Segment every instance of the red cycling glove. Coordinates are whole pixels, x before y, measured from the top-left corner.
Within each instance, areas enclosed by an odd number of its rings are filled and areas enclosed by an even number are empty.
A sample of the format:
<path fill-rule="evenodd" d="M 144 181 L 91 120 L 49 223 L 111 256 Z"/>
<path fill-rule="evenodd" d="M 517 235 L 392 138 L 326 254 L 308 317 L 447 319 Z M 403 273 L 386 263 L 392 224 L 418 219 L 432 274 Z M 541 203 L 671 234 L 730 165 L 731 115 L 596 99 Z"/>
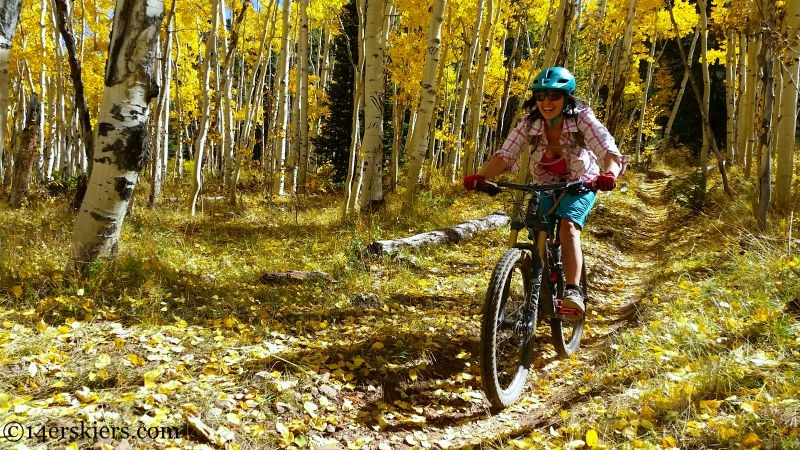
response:
<path fill-rule="evenodd" d="M 472 174 L 474 175 L 469 175 L 464 178 L 463 183 L 465 190 L 482 190 L 486 185 L 484 176 L 476 174 Z"/>
<path fill-rule="evenodd" d="M 616 185 L 616 177 L 612 172 L 607 172 L 607 173 L 600 175 L 596 178 L 594 182 L 594 186 L 597 190 L 606 191 L 610 191 L 614 189 Z"/>

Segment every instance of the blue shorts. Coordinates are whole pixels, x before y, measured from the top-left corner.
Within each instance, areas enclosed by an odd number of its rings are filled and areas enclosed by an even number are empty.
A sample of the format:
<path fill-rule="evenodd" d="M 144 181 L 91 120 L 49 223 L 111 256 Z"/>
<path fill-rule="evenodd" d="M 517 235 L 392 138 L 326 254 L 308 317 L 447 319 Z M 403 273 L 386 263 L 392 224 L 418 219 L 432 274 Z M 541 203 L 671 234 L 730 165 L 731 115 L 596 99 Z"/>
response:
<path fill-rule="evenodd" d="M 552 228 L 555 224 L 555 216 L 568 219 L 576 224 L 582 229 L 595 202 L 597 193 L 592 191 L 588 191 L 577 195 L 566 194 L 557 207 L 554 213 L 547 217 L 548 222 Z M 540 200 L 540 206 L 546 212 L 552 208 L 555 198 L 553 194 L 547 193 L 542 193 Z"/>

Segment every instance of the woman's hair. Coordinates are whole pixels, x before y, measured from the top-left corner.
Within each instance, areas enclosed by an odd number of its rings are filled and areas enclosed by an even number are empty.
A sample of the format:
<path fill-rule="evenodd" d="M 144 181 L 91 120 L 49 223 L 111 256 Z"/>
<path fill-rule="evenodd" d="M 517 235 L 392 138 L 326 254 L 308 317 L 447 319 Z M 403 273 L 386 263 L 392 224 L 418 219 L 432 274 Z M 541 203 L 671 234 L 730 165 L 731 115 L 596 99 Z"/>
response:
<path fill-rule="evenodd" d="M 534 121 L 538 119 L 542 119 L 543 117 L 536 104 L 536 100 L 534 96 L 532 96 L 521 105 L 523 111 L 530 111 L 527 117 L 529 120 Z M 578 115 L 576 110 L 578 105 L 584 103 L 574 95 L 565 95 L 565 104 L 563 114 L 567 117 L 574 117 Z"/>

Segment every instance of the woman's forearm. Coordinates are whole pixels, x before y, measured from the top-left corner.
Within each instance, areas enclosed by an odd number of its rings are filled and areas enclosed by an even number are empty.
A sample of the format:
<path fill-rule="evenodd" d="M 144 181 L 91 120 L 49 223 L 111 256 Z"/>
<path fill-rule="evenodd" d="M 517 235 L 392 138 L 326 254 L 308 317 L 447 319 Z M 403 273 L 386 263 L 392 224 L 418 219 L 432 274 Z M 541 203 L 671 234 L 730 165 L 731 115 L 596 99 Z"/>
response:
<path fill-rule="evenodd" d="M 611 172 L 615 176 L 619 176 L 620 172 L 622 168 L 621 163 L 618 156 L 610 153 L 607 153 L 604 159 L 603 166 L 603 173 L 607 173 Z"/>
<path fill-rule="evenodd" d="M 504 160 L 497 156 L 492 156 L 476 173 L 483 176 L 488 179 L 493 178 L 501 174 L 506 170 L 507 166 Z"/>

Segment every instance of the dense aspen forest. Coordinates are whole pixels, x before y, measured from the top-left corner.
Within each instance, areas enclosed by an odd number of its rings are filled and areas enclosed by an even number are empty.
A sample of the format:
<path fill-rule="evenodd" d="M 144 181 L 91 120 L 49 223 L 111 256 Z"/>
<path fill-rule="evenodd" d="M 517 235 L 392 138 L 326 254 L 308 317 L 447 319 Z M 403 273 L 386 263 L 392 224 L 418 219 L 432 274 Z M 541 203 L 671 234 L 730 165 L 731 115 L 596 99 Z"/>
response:
<path fill-rule="evenodd" d="M 797 160 L 800 63 L 800 0 L 550 0 L 231 0 L 0 0 L 0 449 L 104 449 L 427 448 L 554 449 L 797 448 L 800 444 L 800 275 Z M 535 333 L 531 370 L 520 401 L 500 411 L 490 407 L 480 383 L 481 319 L 492 269 L 508 245 L 508 220 L 520 211 L 515 197 L 467 192 L 461 182 L 488 161 L 524 116 L 537 73 L 550 66 L 567 67 L 576 79 L 576 96 L 609 130 L 628 166 L 609 192 L 599 192 L 582 237 L 589 291 L 584 340 L 576 354 L 561 358 L 542 328 Z M 430 231 L 443 239 L 431 245 L 405 245 Z M 502 179 L 524 181 L 525 170 Z"/>

